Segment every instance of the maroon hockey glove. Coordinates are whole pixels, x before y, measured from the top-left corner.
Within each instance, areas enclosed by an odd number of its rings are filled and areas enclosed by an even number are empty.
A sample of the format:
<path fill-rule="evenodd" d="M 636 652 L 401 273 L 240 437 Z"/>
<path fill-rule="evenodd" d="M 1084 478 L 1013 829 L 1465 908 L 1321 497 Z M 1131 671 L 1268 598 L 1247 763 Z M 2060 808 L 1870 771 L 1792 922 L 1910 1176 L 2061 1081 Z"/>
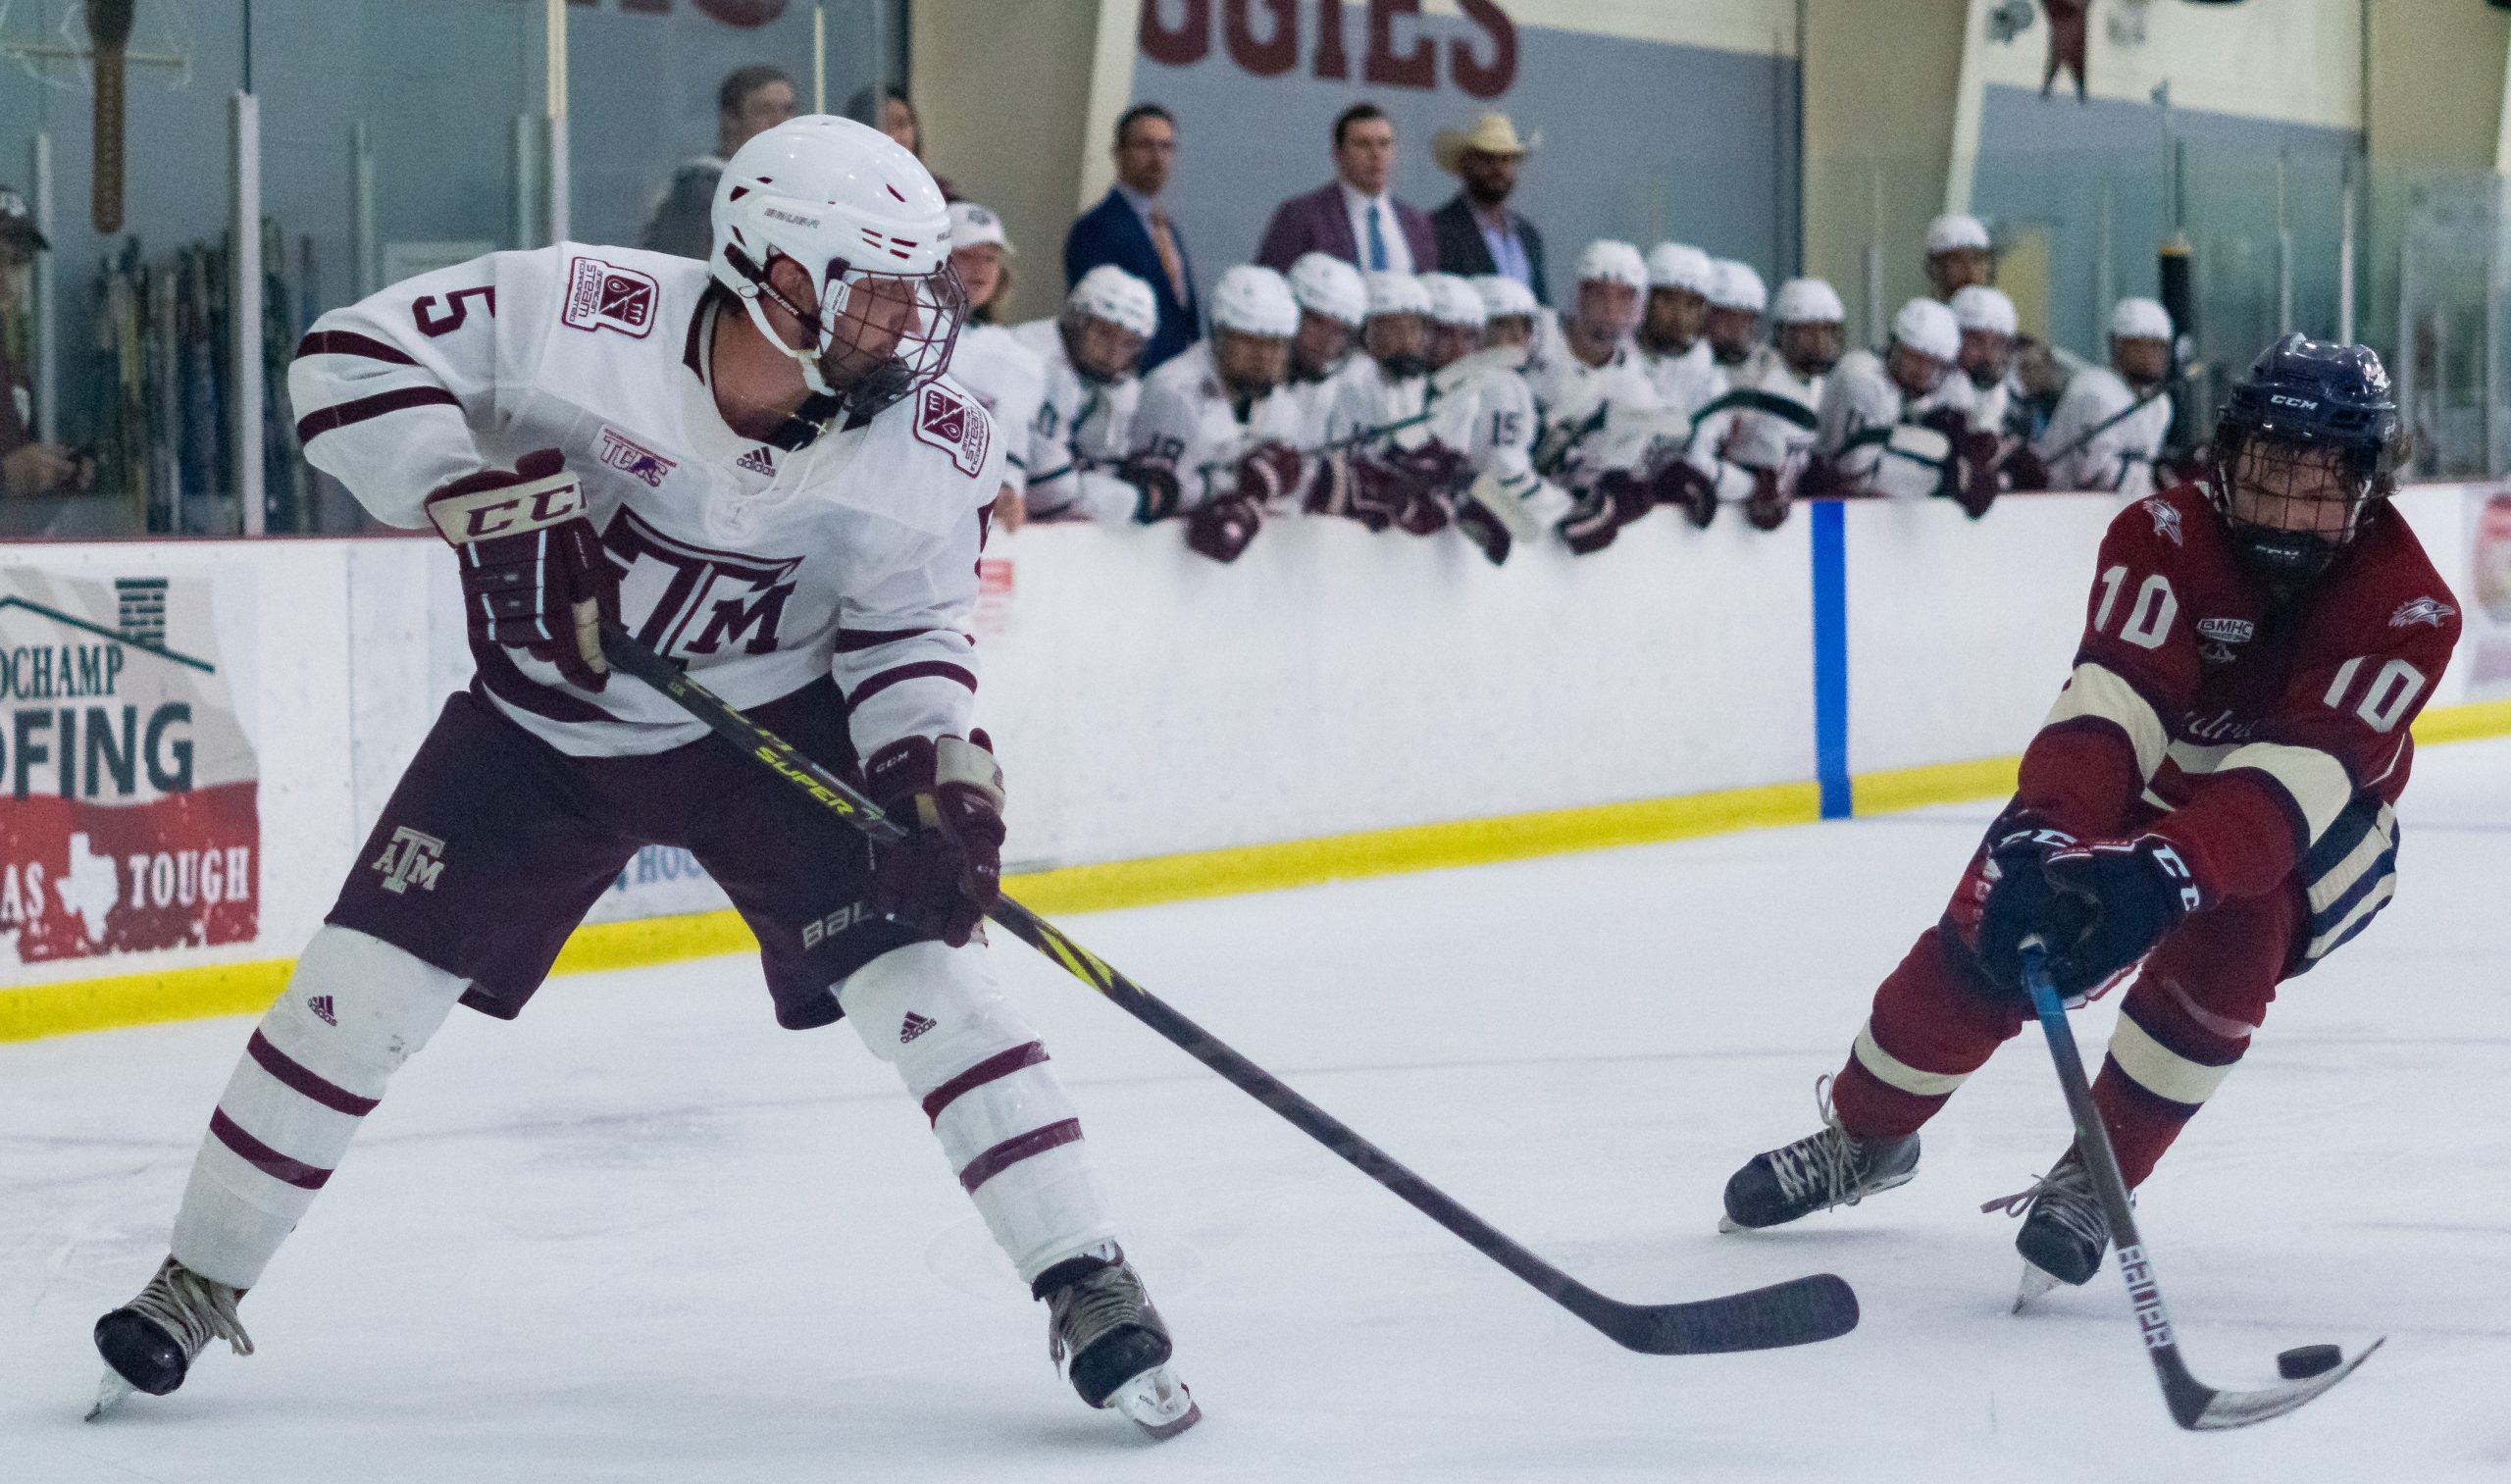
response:
<path fill-rule="evenodd" d="M 2164 838 L 2149 834 L 2127 841 L 2095 842 L 2055 850 L 2042 862 L 2042 872 L 2056 894 L 2039 931 L 2047 946 L 2052 982 L 2064 996 L 2083 996 L 2141 959 L 2179 922 L 2205 905 L 2207 898 L 2179 850 Z"/>
<path fill-rule="evenodd" d="M 1783 487 L 1776 470 L 1754 470 L 1755 489 L 1746 500 L 1744 509 L 1747 520 L 1755 529 L 1767 532 L 1778 529 L 1786 520 L 1792 501 L 1791 493 Z"/>
<path fill-rule="evenodd" d="M 426 497 L 425 511 L 457 553 L 469 635 L 475 642 L 524 647 L 537 657 L 555 664 L 567 682 L 590 691 L 605 689 L 608 666 L 600 648 L 599 624 L 618 615 L 617 575 L 599 543 L 580 483 L 566 472 L 561 452 L 553 447 L 525 454 L 514 471 L 485 470 L 452 482 Z"/>
<path fill-rule="evenodd" d="M 1401 522 L 1406 511 L 1428 493 L 1407 470 L 1385 459 L 1373 456 L 1350 458 L 1350 514 L 1373 531 L 1383 531 Z"/>
<path fill-rule="evenodd" d="M 1334 448 L 1316 458 L 1303 497 L 1303 507 L 1306 513 L 1358 518 L 1354 506 L 1354 477 L 1348 452 Z M 1382 518 L 1379 526 L 1372 529 L 1383 529 Z"/>
<path fill-rule="evenodd" d="M 1237 469 L 1234 494 L 1269 505 L 1301 487 L 1302 459 L 1298 451 L 1276 441 L 1265 441 L 1257 444 L 1241 459 Z"/>
<path fill-rule="evenodd" d="M 1222 497 L 1188 517 L 1186 541 L 1191 549 L 1224 564 L 1234 562 L 1250 544 L 1262 524 L 1258 502 L 1240 494 Z"/>
<path fill-rule="evenodd" d="M 867 792 L 889 817 L 909 830 L 905 839 L 873 847 L 873 906 L 882 916 L 956 947 L 968 943 L 985 915 L 999 899 L 1000 849 L 1004 838 L 1002 779 L 986 733 L 978 728 L 967 739 L 907 737 L 879 748 L 865 769 Z"/>
<path fill-rule="evenodd" d="M 2053 476 L 2045 462 L 2026 444 L 2020 444 L 2005 462 L 2003 468 L 2011 483 L 2012 489 L 2017 492 L 2034 492 L 2048 490 Z"/>
<path fill-rule="evenodd" d="M 1620 528 L 1643 515 L 1654 501 L 1647 486 L 1629 471 L 1614 471 L 1602 475 L 1557 530 L 1573 554 L 1585 555 L 1599 551 L 1613 543 Z"/>
<path fill-rule="evenodd" d="M 1984 431 L 1970 431 L 1954 439 L 1954 498 L 1973 521 L 1984 515 L 1999 492 L 1998 453 L 2001 442 L 1995 435 Z"/>
<path fill-rule="evenodd" d="M 1505 564 L 1512 545 L 1512 537 L 1501 521 L 1479 502 L 1469 498 L 1460 502 L 1454 516 L 1456 528 L 1494 565 Z"/>
<path fill-rule="evenodd" d="M 1707 529 L 1715 519 L 1718 504 L 1714 482 L 1683 458 L 1676 457 L 1667 460 L 1649 481 L 1653 503 L 1675 507 L 1689 523 L 1700 529 Z"/>
<path fill-rule="evenodd" d="M 1114 471 L 1117 477 L 1135 487 L 1139 496 L 1133 518 L 1136 523 L 1149 525 L 1175 515 L 1181 500 L 1180 482 L 1171 466 L 1136 457 L 1121 462 Z"/>
<path fill-rule="evenodd" d="M 1818 456 L 1809 463 L 1799 480 L 1795 491 L 1795 498 L 1807 499 L 1850 497 L 1856 493 L 1835 460 Z"/>

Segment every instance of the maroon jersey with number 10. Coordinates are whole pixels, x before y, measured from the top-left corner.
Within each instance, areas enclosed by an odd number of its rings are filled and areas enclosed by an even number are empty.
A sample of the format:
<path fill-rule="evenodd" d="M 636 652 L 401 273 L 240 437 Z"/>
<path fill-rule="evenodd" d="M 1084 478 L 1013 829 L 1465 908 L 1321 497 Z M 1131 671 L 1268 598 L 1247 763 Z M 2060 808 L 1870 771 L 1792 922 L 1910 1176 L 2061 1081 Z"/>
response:
<path fill-rule="evenodd" d="M 2259 896 L 2300 873 L 2303 886 L 2368 879 L 2371 856 L 2395 847 L 2393 805 L 2408 780 L 2414 747 L 2408 729 L 2440 679 L 2461 631 L 2456 603 L 2403 518 L 2384 502 L 2370 506 L 2356 539 L 2313 585 L 2281 604 L 2241 566 L 2229 533 L 2198 485 L 2186 484 L 2125 508 L 2101 544 L 2084 635 L 2069 684 L 2024 757 L 2016 805 L 2086 840 L 2155 832 L 2178 848 L 2211 899 Z M 2314 937 L 2342 941 L 2381 903 L 2361 903 L 2351 922 L 2331 921 L 2313 890 Z"/>

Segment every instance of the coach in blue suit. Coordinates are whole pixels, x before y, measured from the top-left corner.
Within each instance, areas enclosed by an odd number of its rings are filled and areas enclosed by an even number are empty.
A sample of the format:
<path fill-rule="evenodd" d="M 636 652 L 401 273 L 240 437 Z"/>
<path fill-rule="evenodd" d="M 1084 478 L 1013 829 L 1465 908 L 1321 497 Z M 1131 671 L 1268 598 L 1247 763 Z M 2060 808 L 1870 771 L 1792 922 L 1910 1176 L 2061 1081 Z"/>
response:
<path fill-rule="evenodd" d="M 1156 103 L 1141 103 L 1127 110 L 1117 121 L 1113 150 L 1118 181 L 1099 204 L 1072 223 L 1064 244 L 1064 264 L 1068 287 L 1097 265 L 1113 264 L 1152 285 L 1157 307 L 1157 330 L 1148 343 L 1140 366 L 1144 373 L 1177 354 L 1201 336 L 1200 314 L 1185 242 L 1158 197 L 1170 175 L 1176 150 L 1176 129 L 1171 114 Z"/>

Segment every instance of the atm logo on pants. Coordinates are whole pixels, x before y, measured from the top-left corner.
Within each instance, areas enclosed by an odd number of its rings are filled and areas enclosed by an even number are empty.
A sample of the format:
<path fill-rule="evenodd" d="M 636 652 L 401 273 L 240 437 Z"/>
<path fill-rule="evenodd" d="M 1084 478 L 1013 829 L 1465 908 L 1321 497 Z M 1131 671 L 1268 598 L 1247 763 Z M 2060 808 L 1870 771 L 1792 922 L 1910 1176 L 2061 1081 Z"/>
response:
<path fill-rule="evenodd" d="M 383 889 L 401 896 L 413 885 L 431 893 L 436 890 L 443 869 L 442 852 L 445 841 L 406 827 L 395 827 L 392 837 L 370 868 L 383 874 Z"/>

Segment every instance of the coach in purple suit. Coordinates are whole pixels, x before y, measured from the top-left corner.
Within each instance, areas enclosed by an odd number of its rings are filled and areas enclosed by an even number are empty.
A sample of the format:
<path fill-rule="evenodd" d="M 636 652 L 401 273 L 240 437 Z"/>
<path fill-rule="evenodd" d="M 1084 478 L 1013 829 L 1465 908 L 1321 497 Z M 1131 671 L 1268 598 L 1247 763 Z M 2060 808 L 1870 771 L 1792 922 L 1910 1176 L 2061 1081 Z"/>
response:
<path fill-rule="evenodd" d="M 1337 179 L 1318 190 L 1283 201 L 1271 218 L 1256 259 L 1259 264 L 1285 272 L 1307 252 L 1319 251 L 1355 264 L 1362 270 L 1419 274 L 1439 268 L 1433 226 L 1421 211 L 1394 199 L 1388 188 L 1394 162 L 1395 138 L 1392 121 L 1375 105 L 1361 102 L 1337 117 L 1333 133 Z"/>

